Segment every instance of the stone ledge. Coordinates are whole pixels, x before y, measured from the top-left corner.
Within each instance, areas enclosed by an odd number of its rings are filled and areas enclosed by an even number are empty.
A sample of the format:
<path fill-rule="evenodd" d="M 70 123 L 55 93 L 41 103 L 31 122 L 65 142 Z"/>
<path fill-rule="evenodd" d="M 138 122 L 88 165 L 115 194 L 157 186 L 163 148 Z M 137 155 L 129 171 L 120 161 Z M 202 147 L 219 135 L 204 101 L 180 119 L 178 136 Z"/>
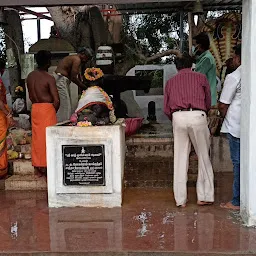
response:
<path fill-rule="evenodd" d="M 19 175 L 15 175 L 5 180 L 5 190 L 47 190 L 47 183 L 45 178 L 43 177 L 38 177 L 34 175 L 22 175 L 24 176 Z"/>
<path fill-rule="evenodd" d="M 34 166 L 33 168 L 31 160 L 27 160 L 19 159 L 21 160 L 16 160 L 12 161 L 13 165 L 13 174 L 16 175 L 24 176 L 25 175 L 34 175 Z"/>
<path fill-rule="evenodd" d="M 133 252 L 127 251 L 116 251 L 118 252 L 112 251 L 100 252 L 96 251 L 90 252 L 92 251 L 76 252 L 35 252 L 29 253 L 25 252 L 21 253 L 5 252 L 4 253 L 0 252 L 0 256 L 235 256 L 233 255 L 242 256 L 252 256 L 256 254 L 254 252 L 244 253 L 239 251 L 234 253 L 235 252 L 222 252 L 224 251 L 216 252 L 209 252 L 205 253 L 200 251 L 199 250 L 194 252 L 191 249 L 191 252 L 180 252 L 174 251 L 166 252 L 144 251 L 131 251 Z"/>
<path fill-rule="evenodd" d="M 126 145 L 131 145 L 143 143 L 144 144 L 154 143 L 155 144 L 159 143 L 160 144 L 164 143 L 167 144 L 172 144 L 173 142 L 173 137 L 156 138 L 152 137 L 131 137 L 127 139 L 126 140 Z"/>

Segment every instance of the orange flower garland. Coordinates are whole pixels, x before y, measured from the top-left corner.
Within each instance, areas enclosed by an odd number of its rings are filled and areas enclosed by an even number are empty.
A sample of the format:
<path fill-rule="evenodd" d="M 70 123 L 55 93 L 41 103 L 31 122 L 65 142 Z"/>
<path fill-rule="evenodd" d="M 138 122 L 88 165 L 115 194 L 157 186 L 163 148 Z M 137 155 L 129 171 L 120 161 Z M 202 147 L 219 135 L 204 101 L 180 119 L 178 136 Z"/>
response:
<path fill-rule="evenodd" d="M 86 80 L 90 81 L 94 81 L 99 79 L 103 77 L 104 74 L 103 73 L 101 69 L 99 68 L 87 68 L 85 71 L 84 75 L 86 79 Z"/>

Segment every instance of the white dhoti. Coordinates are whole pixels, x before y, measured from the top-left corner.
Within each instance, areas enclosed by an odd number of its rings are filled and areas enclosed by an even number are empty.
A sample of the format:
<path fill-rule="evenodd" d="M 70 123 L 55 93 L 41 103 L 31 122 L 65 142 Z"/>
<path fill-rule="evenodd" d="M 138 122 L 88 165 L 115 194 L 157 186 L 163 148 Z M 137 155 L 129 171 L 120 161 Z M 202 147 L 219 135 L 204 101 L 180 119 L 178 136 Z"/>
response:
<path fill-rule="evenodd" d="M 54 78 L 55 78 L 58 91 L 60 100 L 60 105 L 59 109 L 57 113 L 57 119 L 58 123 L 61 122 L 63 122 L 69 120 L 72 114 L 72 106 L 70 92 L 70 85 L 71 81 L 66 77 L 60 74 L 53 73 Z"/>

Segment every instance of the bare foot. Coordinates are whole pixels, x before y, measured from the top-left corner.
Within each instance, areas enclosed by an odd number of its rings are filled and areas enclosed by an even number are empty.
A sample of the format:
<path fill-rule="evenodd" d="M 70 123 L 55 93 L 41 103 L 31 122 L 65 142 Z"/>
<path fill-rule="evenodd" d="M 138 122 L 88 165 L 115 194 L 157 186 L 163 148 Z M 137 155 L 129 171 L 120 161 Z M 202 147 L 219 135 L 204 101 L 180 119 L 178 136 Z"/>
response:
<path fill-rule="evenodd" d="M 34 167 L 35 173 L 36 176 L 41 177 L 44 175 L 40 172 L 40 168 L 38 167 Z"/>
<path fill-rule="evenodd" d="M 42 174 L 46 177 L 47 177 L 47 168 L 46 167 L 42 167 L 40 171 L 41 171 Z"/>
<path fill-rule="evenodd" d="M 181 208 L 185 208 L 186 206 L 186 204 L 181 204 L 183 205 L 177 205 L 177 207 Z"/>
<path fill-rule="evenodd" d="M 46 168 L 38 167 L 33 168 L 35 169 L 35 173 L 38 177 L 42 177 L 45 176 L 46 178 L 47 173 L 47 169 Z"/>
<path fill-rule="evenodd" d="M 202 206 L 208 206 L 206 205 L 210 206 L 208 205 L 213 205 L 214 202 L 198 201 L 197 200 L 197 205 Z"/>
<path fill-rule="evenodd" d="M 240 210 L 240 206 L 236 206 L 234 205 L 230 202 L 226 203 L 221 203 L 220 206 L 222 208 L 233 210 Z"/>

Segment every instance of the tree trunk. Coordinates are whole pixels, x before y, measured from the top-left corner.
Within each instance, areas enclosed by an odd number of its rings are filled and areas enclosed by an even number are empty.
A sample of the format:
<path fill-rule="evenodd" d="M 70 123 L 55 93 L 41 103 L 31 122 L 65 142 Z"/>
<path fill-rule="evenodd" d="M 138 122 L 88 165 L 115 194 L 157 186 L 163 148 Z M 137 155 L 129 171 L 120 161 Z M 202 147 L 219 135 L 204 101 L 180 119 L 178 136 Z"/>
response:
<path fill-rule="evenodd" d="M 192 55 L 192 51 L 193 39 L 193 17 L 191 12 L 188 13 L 188 17 L 189 33 L 189 54 Z"/>
<path fill-rule="evenodd" d="M 99 8 L 95 7 L 93 7 L 88 10 L 89 22 L 91 26 L 92 33 L 94 41 L 94 47 L 93 47 L 95 51 L 97 50 L 99 46 L 104 45 L 110 44 L 113 42 L 108 42 L 108 35 L 109 33 L 108 28 L 107 28 Z"/>
<path fill-rule="evenodd" d="M 6 17 L 8 25 L 6 26 L 4 30 L 6 34 L 5 38 L 6 48 L 7 49 L 12 49 L 14 54 L 15 60 L 17 64 L 13 66 L 8 68 L 9 69 L 10 83 L 10 87 L 12 97 L 15 97 L 15 87 L 19 85 L 21 85 L 21 76 L 20 59 L 20 55 L 25 53 L 24 52 L 24 45 L 23 34 L 20 17 L 17 11 L 11 10 L 5 11 L 6 13 Z"/>
<path fill-rule="evenodd" d="M 80 38 L 80 35 L 78 39 L 76 36 L 77 36 L 75 32 L 76 26 L 76 14 L 74 9 L 73 8 L 65 7 L 48 7 L 48 9 L 55 24 L 55 25 L 59 32 L 61 37 L 69 42 L 76 48 L 77 48 L 77 42 Z"/>
<path fill-rule="evenodd" d="M 105 9 L 110 10 L 112 11 L 110 12 L 104 12 L 104 19 L 106 23 L 110 34 L 114 44 L 117 44 L 121 42 L 121 34 L 123 22 L 121 13 L 117 10 L 115 6 L 105 5 Z"/>
<path fill-rule="evenodd" d="M 84 6 L 79 7 L 48 7 L 48 9 L 56 26 L 59 31 L 62 38 L 70 42 L 76 49 L 83 46 L 90 47 L 96 51 L 99 46 L 113 43 L 109 39 L 109 31 L 108 31 L 105 23 L 100 11 L 98 7 L 94 6 L 90 7 Z"/>

